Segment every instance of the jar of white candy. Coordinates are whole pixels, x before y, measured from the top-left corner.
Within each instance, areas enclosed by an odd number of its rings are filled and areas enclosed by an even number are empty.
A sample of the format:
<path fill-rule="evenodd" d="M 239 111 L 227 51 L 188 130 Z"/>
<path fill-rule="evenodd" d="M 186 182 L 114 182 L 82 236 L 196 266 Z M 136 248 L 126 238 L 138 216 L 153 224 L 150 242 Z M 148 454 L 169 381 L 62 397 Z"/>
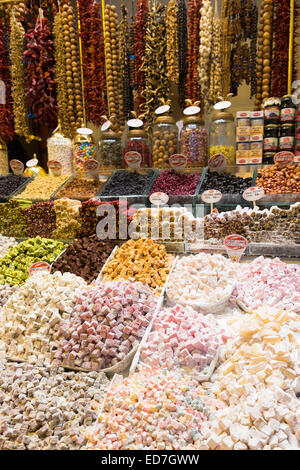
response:
<path fill-rule="evenodd" d="M 72 174 L 72 168 L 73 150 L 72 141 L 68 138 L 64 137 L 59 131 L 59 127 L 47 141 L 48 161 L 56 161 L 62 164 L 61 175 L 68 175 Z"/>

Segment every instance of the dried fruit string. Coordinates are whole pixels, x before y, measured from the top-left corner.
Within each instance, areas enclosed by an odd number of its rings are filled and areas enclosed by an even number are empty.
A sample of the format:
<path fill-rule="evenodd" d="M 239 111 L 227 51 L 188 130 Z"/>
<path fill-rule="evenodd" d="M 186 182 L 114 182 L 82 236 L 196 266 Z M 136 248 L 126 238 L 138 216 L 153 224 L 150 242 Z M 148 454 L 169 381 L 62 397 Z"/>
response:
<path fill-rule="evenodd" d="M 185 103 L 186 95 L 186 87 L 187 65 L 187 43 L 188 39 L 187 20 L 187 11 L 186 7 L 185 0 L 178 0 L 178 40 L 179 62 L 179 81 L 178 86 L 180 106 L 183 108 Z"/>
<path fill-rule="evenodd" d="M 166 17 L 166 44 L 167 42 L 166 51 L 167 76 L 170 82 L 178 83 L 179 75 L 178 50 L 178 7 L 177 0 L 170 0 L 168 4 L 167 12 Z"/>
<path fill-rule="evenodd" d="M 218 11 L 217 2 L 215 2 L 215 12 L 212 27 L 213 31 L 212 40 L 211 58 L 210 75 L 210 79 L 209 92 L 208 96 L 211 103 L 214 104 L 217 102 L 218 97 L 222 95 L 222 81 L 221 58 L 221 21 L 218 15 Z"/>
<path fill-rule="evenodd" d="M 287 93 L 288 85 L 288 76 L 287 72 L 288 68 L 289 44 L 290 9 L 290 0 L 275 0 L 274 36 L 273 47 L 272 69 L 271 82 L 272 80 L 271 88 L 273 96 L 283 96 Z"/>
<path fill-rule="evenodd" d="M 4 31 L 4 23 L 0 17 L 0 81 L 3 83 L 0 83 L 1 88 L 0 89 L 1 93 L 0 102 L 0 142 L 8 142 L 12 140 L 14 135 L 14 130 L 13 107 L 11 93 L 11 81 L 9 68 L 8 61 L 8 52 L 5 46 Z"/>
<path fill-rule="evenodd" d="M 198 70 L 202 96 L 205 104 L 208 105 L 209 74 L 210 60 L 210 56 L 212 44 L 212 34 L 213 14 L 213 10 L 211 0 L 203 0 L 202 6 L 200 12 L 201 16 L 200 21 L 200 28 L 199 32 L 200 36 L 199 57 L 199 65 Z"/>
<path fill-rule="evenodd" d="M 199 47 L 200 43 L 200 37 L 199 32 L 201 12 L 202 0 L 189 0 L 188 5 L 188 52 L 187 50 L 188 58 L 187 85 L 187 98 L 194 102 L 194 101 L 201 100 L 201 90 L 199 85 L 198 76 Z"/>
<path fill-rule="evenodd" d="M 258 14 L 258 10 L 255 2 L 253 2 L 252 9 L 251 17 L 250 36 L 250 84 L 251 90 L 250 95 L 251 99 L 256 93 L 257 78 L 256 73 L 256 64 L 257 42 L 257 30 Z"/>
<path fill-rule="evenodd" d="M 136 90 L 134 107 L 137 114 L 140 114 L 142 110 L 141 106 L 144 102 L 143 93 L 145 89 L 145 74 L 142 69 L 143 59 L 145 51 L 146 33 L 146 27 L 149 9 L 148 8 L 148 0 L 137 0 L 136 5 L 136 14 L 134 32 L 134 37 L 135 39 L 133 51 L 134 53 L 134 58 L 135 78 Z"/>
<path fill-rule="evenodd" d="M 127 15 L 127 10 L 125 6 L 125 0 L 122 0 L 121 11 L 121 21 L 119 25 L 119 56 L 120 72 L 122 88 L 124 113 L 124 119 L 128 120 L 133 106 L 132 97 L 132 93 L 130 83 L 130 51 L 129 47 L 130 43 L 129 38 L 129 31 Z"/>

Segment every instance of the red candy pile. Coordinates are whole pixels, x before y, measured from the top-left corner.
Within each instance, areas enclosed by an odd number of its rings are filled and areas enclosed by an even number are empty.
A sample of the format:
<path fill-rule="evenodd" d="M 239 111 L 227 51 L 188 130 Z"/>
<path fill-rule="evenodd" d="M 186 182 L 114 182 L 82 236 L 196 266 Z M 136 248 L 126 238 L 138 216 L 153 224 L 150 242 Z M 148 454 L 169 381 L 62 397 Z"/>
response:
<path fill-rule="evenodd" d="M 195 192 L 199 181 L 201 176 L 201 172 L 181 174 L 176 173 L 173 169 L 161 172 L 155 181 L 149 193 L 149 195 L 156 192 L 162 192 L 173 195 L 193 195 Z"/>

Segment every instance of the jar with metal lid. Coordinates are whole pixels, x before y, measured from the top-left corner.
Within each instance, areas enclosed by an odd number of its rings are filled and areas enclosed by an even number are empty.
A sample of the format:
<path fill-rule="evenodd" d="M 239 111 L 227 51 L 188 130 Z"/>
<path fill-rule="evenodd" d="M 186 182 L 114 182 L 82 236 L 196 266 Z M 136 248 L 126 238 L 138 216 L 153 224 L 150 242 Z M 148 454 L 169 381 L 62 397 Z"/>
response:
<path fill-rule="evenodd" d="M 100 157 L 100 166 L 105 169 L 117 169 L 122 168 L 123 161 L 122 156 L 122 150 L 121 139 L 119 135 L 111 129 L 105 130 L 107 131 L 102 131 L 101 135 L 101 139 L 99 143 Z"/>
<path fill-rule="evenodd" d="M 269 124 L 264 127 L 264 151 L 271 152 L 276 152 L 278 148 L 279 127 L 279 125 L 277 124 Z"/>
<path fill-rule="evenodd" d="M 215 110 L 212 116 L 212 120 L 210 125 L 209 142 L 209 154 L 210 158 L 214 155 L 220 153 L 225 156 L 227 166 L 231 166 L 235 165 L 235 151 L 236 133 L 236 129 L 234 121 L 234 117 L 227 108 L 232 103 L 224 101 L 224 103 L 230 103 L 226 107 L 220 108 L 216 105 L 222 105 L 222 103 L 218 103 L 214 106 Z"/>
<path fill-rule="evenodd" d="M 281 122 L 292 122 L 295 120 L 296 114 L 296 106 L 293 102 L 292 96 L 290 95 L 285 95 L 281 100 L 281 107 L 280 116 Z"/>
<path fill-rule="evenodd" d="M 267 151 L 263 153 L 263 159 L 262 163 L 270 165 L 274 163 L 274 157 L 276 153 L 276 152 Z"/>
<path fill-rule="evenodd" d="M 263 103 L 264 113 L 264 121 L 265 125 L 270 124 L 279 124 L 280 120 L 280 111 L 281 101 L 279 98 L 275 97 L 271 97 L 266 99 L 265 99 Z"/>
<path fill-rule="evenodd" d="M 156 118 L 153 128 L 153 167 L 162 168 L 169 167 L 169 163 L 168 160 L 170 156 L 177 153 L 178 149 L 178 128 L 173 117 L 169 115 L 164 115 Z"/>
<path fill-rule="evenodd" d="M 146 132 L 142 129 L 130 129 L 126 143 L 123 151 L 123 155 L 130 151 L 134 151 L 140 154 L 142 158 L 141 163 L 141 167 L 151 167 L 152 165 L 150 147 Z M 124 162 L 124 167 L 126 167 L 125 160 Z"/>
<path fill-rule="evenodd" d="M 207 165 L 208 139 L 208 134 L 204 126 L 204 122 L 199 115 L 192 115 L 188 116 L 185 116 L 183 120 L 183 125 L 182 129 L 180 133 L 180 153 L 186 156 L 188 160 L 187 163 L 187 167 L 203 167 Z"/>
<path fill-rule="evenodd" d="M 8 157 L 8 153 L 7 146 L 4 142 L 0 141 L 0 175 L 7 175 L 9 172 Z"/>
<path fill-rule="evenodd" d="M 77 135 L 74 140 L 73 149 L 73 171 L 75 171 L 78 177 L 84 177 L 86 173 L 85 162 L 90 159 L 94 159 L 97 160 L 96 151 L 96 147 L 91 136 L 92 132 L 90 129 L 77 129 Z"/>
<path fill-rule="evenodd" d="M 279 146 L 279 150 L 291 151 L 293 150 L 295 142 L 295 128 L 294 123 L 286 122 L 281 125 L 280 133 Z"/>
<path fill-rule="evenodd" d="M 52 136 L 47 139 L 48 161 L 56 161 L 62 164 L 61 173 L 63 175 L 71 175 L 73 170 L 72 168 L 73 152 L 73 145 L 71 139 L 67 138 L 60 132 L 59 133 L 59 127 L 56 132 L 54 132 Z"/>

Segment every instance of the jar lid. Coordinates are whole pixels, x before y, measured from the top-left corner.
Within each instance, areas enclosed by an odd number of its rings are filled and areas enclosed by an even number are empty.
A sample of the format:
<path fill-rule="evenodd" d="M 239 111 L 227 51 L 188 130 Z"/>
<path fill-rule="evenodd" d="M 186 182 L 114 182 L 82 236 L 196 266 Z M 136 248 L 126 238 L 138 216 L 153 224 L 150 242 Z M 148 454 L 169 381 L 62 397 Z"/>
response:
<path fill-rule="evenodd" d="M 160 116 L 156 118 L 155 123 L 166 123 L 175 124 L 175 121 L 173 117 L 169 115 L 162 115 L 164 116 Z"/>
<path fill-rule="evenodd" d="M 76 143 L 80 143 L 87 142 L 92 143 L 93 141 L 92 135 L 90 135 L 94 132 L 90 129 L 86 128 L 80 128 L 76 130 L 77 134 L 73 141 Z"/>
<path fill-rule="evenodd" d="M 101 134 L 101 139 L 107 138 L 111 138 L 118 139 L 120 140 L 120 136 L 110 128 L 106 131 L 102 131 Z"/>
<path fill-rule="evenodd" d="M 200 115 L 192 115 L 190 116 L 186 116 L 183 118 L 183 122 L 184 126 L 186 124 L 192 123 L 204 124 L 204 120 L 202 119 Z"/>
<path fill-rule="evenodd" d="M 283 123 L 282 122 L 281 127 L 290 127 L 291 128 L 296 126 L 294 125 L 296 124 L 292 123 L 286 122 L 288 123 Z"/>
<path fill-rule="evenodd" d="M 234 117 L 232 113 L 226 109 L 222 109 L 218 110 L 215 110 L 212 115 L 212 121 L 224 120 L 227 121 L 234 121 Z"/>
<path fill-rule="evenodd" d="M 263 127 L 266 129 L 268 129 L 279 128 L 279 124 L 268 124 Z"/>
<path fill-rule="evenodd" d="M 129 132 L 129 137 L 147 137 L 147 136 L 146 132 L 142 129 L 131 129 Z"/>
<path fill-rule="evenodd" d="M 268 97 L 270 98 L 265 98 L 265 100 L 263 102 L 263 106 L 264 108 L 268 106 L 279 105 L 281 104 L 281 102 L 280 98 L 276 97 Z"/>

